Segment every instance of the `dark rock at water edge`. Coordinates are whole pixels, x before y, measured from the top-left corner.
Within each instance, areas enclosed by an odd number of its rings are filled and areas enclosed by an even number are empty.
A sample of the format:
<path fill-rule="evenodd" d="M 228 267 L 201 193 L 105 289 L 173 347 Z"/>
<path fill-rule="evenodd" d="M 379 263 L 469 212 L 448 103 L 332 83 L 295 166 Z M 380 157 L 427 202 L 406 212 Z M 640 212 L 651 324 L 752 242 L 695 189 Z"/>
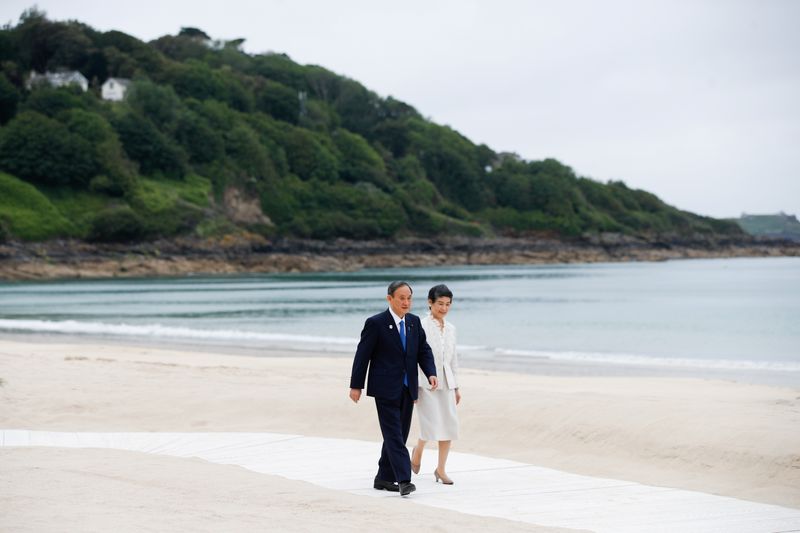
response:
<path fill-rule="evenodd" d="M 531 264 L 591 262 L 648 261 L 689 258 L 756 257 L 800 256 L 800 243 L 752 238 L 708 237 L 702 235 L 637 237 L 620 234 L 601 234 L 572 239 L 561 239 L 545 236 L 522 238 L 491 238 L 453 237 L 363 241 L 337 239 L 328 241 L 289 239 L 268 240 L 256 235 L 245 234 L 214 239 L 183 238 L 132 244 L 94 244 L 73 240 L 58 240 L 36 243 L 8 242 L 0 244 L 0 280 L 178 276 L 194 274 L 268 273 L 330 271 L 352 271 L 364 268 L 375 268 L 450 265 Z"/>

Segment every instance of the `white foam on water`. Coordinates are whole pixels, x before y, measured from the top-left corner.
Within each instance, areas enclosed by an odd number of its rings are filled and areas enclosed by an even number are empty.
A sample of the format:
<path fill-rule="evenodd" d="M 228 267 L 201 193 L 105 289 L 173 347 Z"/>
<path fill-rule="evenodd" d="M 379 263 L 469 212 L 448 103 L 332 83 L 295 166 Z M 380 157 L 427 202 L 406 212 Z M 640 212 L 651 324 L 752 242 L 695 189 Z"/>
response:
<path fill-rule="evenodd" d="M 215 330 L 153 324 L 136 324 L 89 322 L 70 320 L 63 321 L 0 319 L 0 331 L 36 332 L 96 336 L 142 337 L 192 341 L 210 341 L 235 345 L 242 343 L 262 343 L 267 346 L 295 348 L 299 346 L 327 352 L 353 353 L 358 342 L 357 338 L 291 334 L 225 329 Z M 459 351 L 464 354 L 476 354 L 472 357 L 515 358 L 520 361 L 527 359 L 539 359 L 570 362 L 658 367 L 745 371 L 800 372 L 800 363 L 794 362 L 764 361 L 694 358 L 658 357 L 621 353 L 601 353 L 570 351 L 531 350 L 496 348 L 487 346 L 459 345 Z"/>
<path fill-rule="evenodd" d="M 508 349 L 499 348 L 494 350 L 495 354 L 501 356 L 512 356 L 580 362 L 610 364 L 677 367 L 728 370 L 763 370 L 785 372 L 800 372 L 800 363 L 788 362 L 719 359 L 697 359 L 666 357 L 656 357 L 619 353 L 599 353 L 566 351 L 562 352 L 552 351 Z"/>
<path fill-rule="evenodd" d="M 334 345 L 346 347 L 355 347 L 357 339 L 344 337 L 316 336 L 276 333 L 266 333 L 241 330 L 214 330 L 146 324 L 139 325 L 73 321 L 15 320 L 0 319 L 0 330 L 91 335 L 110 335 L 132 337 L 153 337 L 169 339 L 187 339 L 225 341 L 263 341 L 267 343 L 296 342 L 329 346 Z"/>

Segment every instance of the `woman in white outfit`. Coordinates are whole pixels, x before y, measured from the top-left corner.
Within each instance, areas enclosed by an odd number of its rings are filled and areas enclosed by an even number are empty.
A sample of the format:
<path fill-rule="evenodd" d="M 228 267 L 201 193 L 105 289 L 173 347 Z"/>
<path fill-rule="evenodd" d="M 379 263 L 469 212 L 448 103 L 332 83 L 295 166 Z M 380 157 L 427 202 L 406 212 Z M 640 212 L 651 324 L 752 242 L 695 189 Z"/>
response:
<path fill-rule="evenodd" d="M 446 285 L 436 285 L 430 289 L 428 296 L 429 314 L 420 320 L 434 356 L 439 384 L 437 389 L 432 391 L 426 380 L 420 380 L 419 397 L 416 410 L 420 425 L 420 437 L 412 452 L 411 467 L 415 474 L 419 472 L 423 450 L 427 441 L 438 441 L 438 465 L 434 472 L 435 480 L 450 485 L 454 483 L 446 474 L 445 467 L 452 440 L 458 439 L 458 419 L 456 407 L 461 399 L 457 381 L 458 367 L 458 359 L 456 351 L 456 327 L 445 319 L 452 303 L 453 295 Z"/>

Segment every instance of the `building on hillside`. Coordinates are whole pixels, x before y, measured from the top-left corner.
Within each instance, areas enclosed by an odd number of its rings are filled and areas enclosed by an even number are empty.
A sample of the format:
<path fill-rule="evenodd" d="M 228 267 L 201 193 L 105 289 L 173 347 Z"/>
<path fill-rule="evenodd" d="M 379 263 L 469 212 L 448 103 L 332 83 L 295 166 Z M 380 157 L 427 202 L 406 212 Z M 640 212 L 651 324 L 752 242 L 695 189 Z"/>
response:
<path fill-rule="evenodd" d="M 112 101 L 121 101 L 123 100 L 131 82 L 131 80 L 123 78 L 109 78 L 101 85 L 101 95 L 102 99 Z"/>
<path fill-rule="evenodd" d="M 40 74 L 32 70 L 30 76 L 27 81 L 26 88 L 31 89 L 38 85 L 49 85 L 53 87 L 64 87 L 74 85 L 79 86 L 83 92 L 88 91 L 88 82 L 87 78 L 77 71 L 69 71 L 47 72 Z"/>

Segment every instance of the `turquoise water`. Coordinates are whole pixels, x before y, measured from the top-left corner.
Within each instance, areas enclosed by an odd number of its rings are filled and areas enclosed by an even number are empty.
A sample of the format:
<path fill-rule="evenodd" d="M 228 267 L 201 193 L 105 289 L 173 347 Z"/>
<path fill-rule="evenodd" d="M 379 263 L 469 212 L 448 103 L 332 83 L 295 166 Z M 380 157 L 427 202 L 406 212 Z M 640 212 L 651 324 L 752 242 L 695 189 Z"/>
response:
<path fill-rule="evenodd" d="M 414 313 L 424 313 L 427 290 L 433 284 L 446 282 L 456 295 L 450 317 L 459 329 L 459 342 L 466 357 L 515 357 L 517 361 L 552 360 L 774 370 L 800 373 L 800 258 L 770 258 L 760 259 L 693 260 L 650 263 L 376 269 L 350 273 L 215 276 L 172 279 L 143 279 L 0 283 L 0 332 L 57 336 L 62 334 L 129 339 L 172 340 L 211 345 L 291 348 L 352 353 L 365 317 L 385 309 L 385 286 L 393 279 L 407 279 L 415 290 Z"/>

